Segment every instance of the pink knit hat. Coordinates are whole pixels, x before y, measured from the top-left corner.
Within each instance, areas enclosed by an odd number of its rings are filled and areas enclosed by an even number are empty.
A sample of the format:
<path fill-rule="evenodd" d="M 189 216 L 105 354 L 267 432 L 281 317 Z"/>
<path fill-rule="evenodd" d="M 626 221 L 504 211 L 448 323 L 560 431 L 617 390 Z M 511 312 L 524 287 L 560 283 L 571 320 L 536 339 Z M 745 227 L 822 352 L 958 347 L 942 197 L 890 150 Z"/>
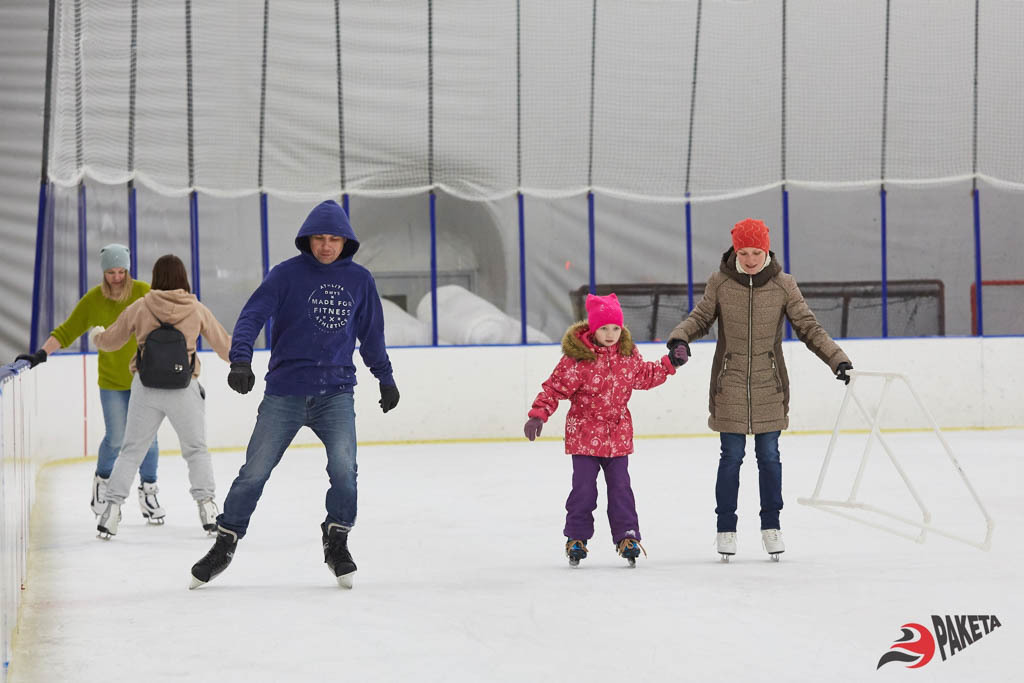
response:
<path fill-rule="evenodd" d="M 623 327 L 623 315 L 621 307 L 615 294 L 612 293 L 606 296 L 597 296 L 588 294 L 585 304 L 588 316 L 588 328 L 593 331 L 607 324 L 613 324 Z"/>
<path fill-rule="evenodd" d="M 731 232 L 734 249 L 738 251 L 743 248 L 752 247 L 768 252 L 770 246 L 769 229 L 763 221 L 748 218 L 735 224 Z"/>

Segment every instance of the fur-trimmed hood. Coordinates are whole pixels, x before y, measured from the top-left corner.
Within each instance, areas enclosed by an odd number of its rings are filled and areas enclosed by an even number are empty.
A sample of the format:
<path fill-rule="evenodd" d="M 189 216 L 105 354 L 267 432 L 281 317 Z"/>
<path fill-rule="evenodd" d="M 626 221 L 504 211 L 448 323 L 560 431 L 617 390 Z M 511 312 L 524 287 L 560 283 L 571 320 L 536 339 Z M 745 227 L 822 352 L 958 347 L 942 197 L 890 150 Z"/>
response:
<path fill-rule="evenodd" d="M 562 350 L 563 354 L 576 360 L 596 360 L 599 349 L 598 345 L 593 341 L 592 334 L 586 321 L 579 321 L 570 326 L 562 338 Z M 628 328 L 623 326 L 621 335 L 617 345 L 617 350 L 620 355 L 630 357 L 635 353 L 636 348 Z"/>

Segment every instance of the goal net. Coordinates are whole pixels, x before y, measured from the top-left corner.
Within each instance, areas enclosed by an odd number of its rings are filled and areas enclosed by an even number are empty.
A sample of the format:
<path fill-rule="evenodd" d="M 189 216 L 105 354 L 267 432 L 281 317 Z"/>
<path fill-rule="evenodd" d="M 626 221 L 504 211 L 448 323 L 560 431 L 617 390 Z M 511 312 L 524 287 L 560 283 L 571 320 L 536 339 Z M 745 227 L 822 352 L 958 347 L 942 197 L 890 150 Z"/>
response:
<path fill-rule="evenodd" d="M 945 336 L 945 294 L 942 280 L 891 280 L 886 283 L 884 305 L 882 282 L 861 281 L 800 283 L 800 290 L 821 324 L 833 338 L 882 337 L 883 310 L 888 314 L 888 336 Z M 685 284 L 669 283 L 620 283 L 596 285 L 595 293 L 599 295 L 616 293 L 623 310 L 624 320 L 636 341 L 658 341 L 666 339 L 672 328 L 688 315 L 690 295 Z M 575 319 L 586 319 L 585 299 L 590 289 L 585 285 L 569 292 Z M 701 284 L 694 284 L 692 293 L 694 305 L 703 295 L 705 285 Z M 716 331 L 712 329 L 708 336 L 714 338 Z"/>
<path fill-rule="evenodd" d="M 972 283 L 970 289 L 971 319 L 971 335 L 979 335 L 983 330 L 986 335 L 1020 334 L 1021 322 L 1024 317 L 1024 280 L 982 280 L 982 298 L 980 312 L 976 295 L 976 284 Z"/>

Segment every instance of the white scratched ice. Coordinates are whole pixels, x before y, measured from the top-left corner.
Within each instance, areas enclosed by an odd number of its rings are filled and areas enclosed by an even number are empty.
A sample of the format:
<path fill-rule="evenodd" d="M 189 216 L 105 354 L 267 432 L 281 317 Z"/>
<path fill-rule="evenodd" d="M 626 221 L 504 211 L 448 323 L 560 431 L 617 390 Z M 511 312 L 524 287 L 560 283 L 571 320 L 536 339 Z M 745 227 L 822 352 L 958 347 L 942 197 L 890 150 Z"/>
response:
<path fill-rule="evenodd" d="M 188 591 L 190 567 L 211 545 L 188 493 L 184 461 L 176 456 L 161 457 L 159 483 L 168 523 L 147 527 L 134 498 L 128 499 L 119 533 L 111 541 L 99 541 L 87 502 L 94 461 L 47 467 L 39 477 L 28 578 L 10 678 L 14 683 L 103 680 L 176 681 L 664 681 L 703 680 L 764 681 L 1017 680 L 1024 663 L 1021 642 L 1024 517 L 1022 431 L 953 431 L 946 436 L 997 525 L 989 553 L 935 535 L 922 545 L 796 503 L 813 490 L 829 436 L 782 434 L 785 506 L 781 519 L 788 551 L 774 564 L 760 547 L 756 464 L 750 452 L 742 470 L 738 553 L 730 564 L 720 563 L 714 549 L 714 488 L 718 438 L 638 439 L 630 464 L 646 555 L 632 571 L 614 552 L 605 515 L 603 481 L 590 557 L 572 570 L 564 557 L 563 520 L 571 468 L 560 441 L 361 447 L 359 516 L 349 544 L 359 568 L 353 590 L 340 590 L 323 562 L 319 531 L 327 482 L 323 453 L 314 448 L 290 450 L 274 473 L 229 570 L 201 589 Z M 899 434 L 892 441 L 938 523 L 980 541 L 985 525 L 930 434 Z M 995 614 L 1004 625 L 943 662 L 938 655 L 920 671 L 906 671 L 900 662 L 875 667 L 908 621 L 930 626 L 931 614 Z M 859 499 L 913 512 L 906 494 L 880 449 L 874 449 Z M 220 503 L 244 457 L 241 452 L 214 454 Z M 832 497 L 845 497 L 855 469 L 848 466 Z"/>

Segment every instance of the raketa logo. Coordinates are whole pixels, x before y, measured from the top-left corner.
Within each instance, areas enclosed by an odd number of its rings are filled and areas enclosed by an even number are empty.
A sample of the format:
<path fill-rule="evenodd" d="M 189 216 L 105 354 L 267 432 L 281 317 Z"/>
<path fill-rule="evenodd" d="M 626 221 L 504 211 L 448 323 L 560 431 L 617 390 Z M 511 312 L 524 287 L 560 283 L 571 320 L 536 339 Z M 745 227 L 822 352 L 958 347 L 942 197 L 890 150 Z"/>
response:
<path fill-rule="evenodd" d="M 921 668 L 932 660 L 937 649 L 943 661 L 959 652 L 1002 625 L 995 615 L 932 615 L 932 631 L 916 622 L 902 625 L 902 634 L 879 660 L 876 670 L 891 662 L 903 662 L 907 668 Z"/>

